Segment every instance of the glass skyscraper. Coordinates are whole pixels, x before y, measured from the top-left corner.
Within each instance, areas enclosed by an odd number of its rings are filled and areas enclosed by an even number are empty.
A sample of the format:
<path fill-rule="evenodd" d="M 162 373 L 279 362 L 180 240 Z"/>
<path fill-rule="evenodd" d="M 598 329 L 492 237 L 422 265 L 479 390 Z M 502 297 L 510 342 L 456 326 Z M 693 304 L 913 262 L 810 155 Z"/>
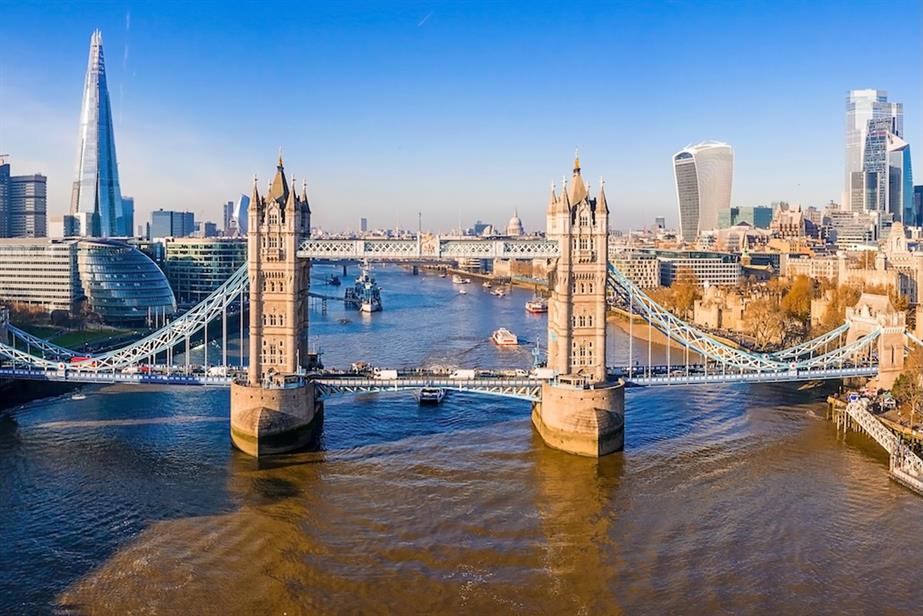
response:
<path fill-rule="evenodd" d="M 733 151 L 730 145 L 718 142 L 705 142 L 694 146 L 690 146 L 675 154 L 673 158 L 680 226 L 680 232 L 684 241 L 692 243 L 702 232 L 719 228 L 720 220 L 728 221 L 730 217 L 730 204 L 733 169 Z"/>
<path fill-rule="evenodd" d="M 865 207 L 868 178 L 863 175 L 870 122 L 885 120 L 887 130 L 899 137 L 903 137 L 903 108 L 901 103 L 888 103 L 886 91 L 873 89 L 850 90 L 846 98 L 845 157 L 845 196 L 847 209 L 854 211 L 862 211 L 866 209 L 878 209 Z M 883 128 L 879 122 L 875 128 Z M 870 181 L 875 182 L 877 178 Z"/>
<path fill-rule="evenodd" d="M 82 104 L 78 142 L 77 164 L 71 202 L 71 212 L 78 220 L 80 235 L 102 237 L 132 235 L 131 221 L 126 219 L 120 188 L 110 102 L 107 84 L 101 32 L 97 30 L 91 36 L 89 56 Z"/>

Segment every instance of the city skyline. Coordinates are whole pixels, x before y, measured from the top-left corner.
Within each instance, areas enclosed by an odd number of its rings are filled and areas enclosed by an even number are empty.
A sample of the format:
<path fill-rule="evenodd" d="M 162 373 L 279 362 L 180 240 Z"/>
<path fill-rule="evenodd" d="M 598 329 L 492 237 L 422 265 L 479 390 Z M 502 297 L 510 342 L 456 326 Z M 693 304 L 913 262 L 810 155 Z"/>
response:
<path fill-rule="evenodd" d="M 0 62 L 0 95 L 7 109 L 0 121 L 0 146 L 20 169 L 48 175 L 48 215 L 66 214 L 74 165 L 73 126 L 79 115 L 87 36 L 97 27 L 104 31 L 110 58 L 107 68 L 121 177 L 137 200 L 136 220 L 144 222 L 155 209 L 192 210 L 200 219 L 221 220 L 221 204 L 249 190 L 239 179 L 261 173 L 265 159 L 283 145 L 288 166 L 306 175 L 318 227 L 352 229 L 361 216 L 373 227 L 415 227 L 418 210 L 427 228 L 444 229 L 479 218 L 501 226 L 517 208 L 528 232 L 542 227 L 539 212 L 549 184 L 579 145 L 592 185 L 605 176 L 615 228 L 650 226 L 655 215 L 666 216 L 669 226 L 677 226 L 671 156 L 685 144 L 708 139 L 729 142 L 736 151 L 733 207 L 787 200 L 812 205 L 841 200 L 844 155 L 842 99 L 850 89 L 879 88 L 905 107 L 905 138 L 912 146 L 921 141 L 919 84 L 920 58 L 911 45 L 918 39 L 920 7 L 910 2 L 896 5 L 903 15 L 887 49 L 876 50 L 815 36 L 805 22 L 841 27 L 864 19 L 857 5 L 828 4 L 804 8 L 671 5 L 667 7 L 582 8 L 573 21 L 558 7 L 526 15 L 511 6 L 382 8 L 373 6 L 292 8 L 281 22 L 276 16 L 182 6 L 167 19 L 142 6 L 97 6 L 95 11 L 66 9 L 46 17 L 38 6 L 10 6 L 0 30 L 12 50 Z M 670 37 L 699 49 L 708 62 L 676 64 Z M 553 30 L 566 49 L 553 52 L 542 47 Z M 800 147 L 779 124 L 798 121 Z M 47 66 L 52 78 L 38 81 L 32 73 Z M 787 41 L 786 48 L 767 47 L 772 37 Z M 632 24 L 645 24 L 645 35 L 632 34 Z M 198 25 L 206 11 L 213 24 L 203 29 Z"/>

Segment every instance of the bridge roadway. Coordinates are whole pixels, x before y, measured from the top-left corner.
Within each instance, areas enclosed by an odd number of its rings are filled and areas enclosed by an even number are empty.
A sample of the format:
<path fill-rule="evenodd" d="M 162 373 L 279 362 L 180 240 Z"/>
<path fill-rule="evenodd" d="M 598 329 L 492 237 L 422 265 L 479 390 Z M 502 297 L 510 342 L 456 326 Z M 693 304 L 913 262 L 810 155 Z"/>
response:
<path fill-rule="evenodd" d="M 478 370 L 474 378 L 452 377 L 452 371 L 400 370 L 396 379 L 377 378 L 372 375 L 330 370 L 306 375 L 317 384 L 323 397 L 354 393 L 368 393 L 436 387 L 452 390 L 467 391 L 530 400 L 539 400 L 542 380 L 522 370 Z M 785 372 L 739 373 L 722 373 L 714 370 L 707 372 L 701 363 L 684 368 L 666 365 L 635 368 L 630 376 L 627 368 L 610 368 L 610 376 L 624 379 L 628 386 L 714 385 L 748 383 L 789 382 L 872 376 L 878 369 L 874 366 L 848 366 L 832 369 L 792 370 Z M 193 386 L 229 387 L 234 378 L 242 373 L 237 366 L 227 370 L 227 375 L 187 374 L 180 365 L 169 371 L 162 370 L 149 373 L 87 369 L 77 370 L 68 366 L 64 369 L 47 369 L 10 366 L 0 367 L 0 378 L 9 379 L 108 384 L 112 383 Z"/>

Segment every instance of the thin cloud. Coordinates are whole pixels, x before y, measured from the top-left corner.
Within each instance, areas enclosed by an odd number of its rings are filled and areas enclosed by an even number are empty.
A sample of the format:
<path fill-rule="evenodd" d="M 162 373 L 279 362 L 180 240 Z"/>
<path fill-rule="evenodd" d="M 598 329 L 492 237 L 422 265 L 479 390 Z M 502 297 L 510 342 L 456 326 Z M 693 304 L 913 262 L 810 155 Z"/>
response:
<path fill-rule="evenodd" d="M 433 14 L 435 10 L 432 10 L 424 16 L 417 25 L 417 27 L 422 27 L 429 19 Z"/>

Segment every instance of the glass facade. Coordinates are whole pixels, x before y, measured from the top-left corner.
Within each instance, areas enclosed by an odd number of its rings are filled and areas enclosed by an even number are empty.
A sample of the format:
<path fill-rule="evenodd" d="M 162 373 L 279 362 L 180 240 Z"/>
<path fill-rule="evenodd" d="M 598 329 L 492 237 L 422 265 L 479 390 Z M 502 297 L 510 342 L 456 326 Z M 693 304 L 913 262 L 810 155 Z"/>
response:
<path fill-rule="evenodd" d="M 165 261 L 164 265 L 168 279 L 179 302 L 193 304 L 205 299 L 208 295 L 222 284 L 247 261 L 247 242 L 245 238 L 237 239 L 215 238 L 184 238 L 182 239 L 170 239 L 165 242 Z"/>
<path fill-rule="evenodd" d="M 864 172 L 865 151 L 870 121 L 885 120 L 889 131 L 898 136 L 903 136 L 903 112 L 902 103 L 888 103 L 886 91 L 871 89 L 849 91 L 846 101 L 846 126 L 845 135 L 846 153 L 845 186 L 848 199 L 847 208 L 856 211 L 868 209 L 864 202 L 865 194 L 862 187 L 865 182 L 864 178 L 855 176 Z"/>
<path fill-rule="evenodd" d="M 674 155 L 673 161 L 680 221 L 680 231 L 683 241 L 692 242 L 703 232 L 718 229 L 723 222 L 730 222 L 730 206 L 733 170 L 733 151 L 730 145 L 718 142 L 704 142 L 687 148 Z"/>
<path fill-rule="evenodd" d="M 85 240 L 78 243 L 77 268 L 81 285 L 91 311 L 98 314 L 104 321 L 112 323 L 141 323 L 149 317 L 149 311 L 171 316 L 176 310 L 176 301 L 165 275 L 149 257 L 130 245 L 113 241 L 95 240 Z"/>
<path fill-rule="evenodd" d="M 78 139 L 77 165 L 72 193 L 71 213 L 77 216 L 81 223 L 80 235 L 95 237 L 128 236 L 132 234 L 131 221 L 125 218 L 119 180 L 110 103 L 106 75 L 101 33 L 97 30 L 91 37 L 89 57 L 86 75 Z"/>

